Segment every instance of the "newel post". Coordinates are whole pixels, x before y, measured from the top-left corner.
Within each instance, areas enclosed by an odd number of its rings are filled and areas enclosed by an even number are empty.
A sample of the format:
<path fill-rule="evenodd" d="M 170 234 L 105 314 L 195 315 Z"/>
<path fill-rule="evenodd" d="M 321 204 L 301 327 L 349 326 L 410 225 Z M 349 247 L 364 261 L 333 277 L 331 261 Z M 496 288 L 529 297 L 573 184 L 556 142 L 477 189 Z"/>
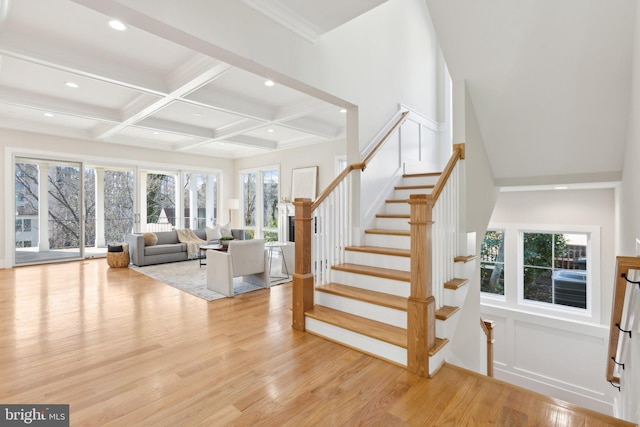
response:
<path fill-rule="evenodd" d="M 314 305 L 314 278 L 311 272 L 312 222 L 311 209 L 312 201 L 309 199 L 302 199 L 298 198 L 292 203 L 295 207 L 295 269 L 292 281 L 292 308 L 293 314 L 292 327 L 297 330 L 301 331 L 305 331 L 305 312 L 312 309 Z"/>
<path fill-rule="evenodd" d="M 411 242 L 411 287 L 407 310 L 407 367 L 410 372 L 425 377 L 429 376 L 429 350 L 435 346 L 435 301 L 432 291 L 432 214 L 433 200 L 424 195 L 411 195 L 409 201 L 411 211 L 410 218 Z"/>

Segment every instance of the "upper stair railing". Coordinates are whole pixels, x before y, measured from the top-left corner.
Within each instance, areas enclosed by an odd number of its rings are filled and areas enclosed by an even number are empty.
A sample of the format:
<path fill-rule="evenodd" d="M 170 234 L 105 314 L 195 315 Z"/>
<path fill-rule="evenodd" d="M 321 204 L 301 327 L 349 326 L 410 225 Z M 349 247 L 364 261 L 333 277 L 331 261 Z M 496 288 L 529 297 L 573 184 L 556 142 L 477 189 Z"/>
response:
<path fill-rule="evenodd" d="M 611 317 L 606 377 L 609 382 L 621 392 L 616 405 L 617 417 L 634 422 L 639 422 L 636 410 L 639 397 L 637 393 L 638 389 L 634 384 L 640 376 L 636 374 L 634 378 L 627 377 L 632 372 L 637 372 L 638 367 L 629 365 L 639 361 L 638 354 L 634 354 L 631 349 L 631 340 L 640 338 L 633 335 L 640 322 L 640 257 L 627 257 L 617 256 L 616 261 L 616 276 Z"/>
<path fill-rule="evenodd" d="M 293 329 L 305 331 L 304 313 L 314 306 L 314 283 L 325 284 L 330 281 L 330 270 L 332 266 L 343 262 L 346 247 L 352 243 L 353 196 L 352 189 L 353 172 L 362 172 L 381 149 L 399 129 L 409 113 L 405 111 L 398 114 L 392 121 L 388 129 L 361 162 L 350 165 L 336 177 L 315 201 L 308 199 L 297 199 L 292 203 L 295 207 L 295 271 L 293 275 Z"/>

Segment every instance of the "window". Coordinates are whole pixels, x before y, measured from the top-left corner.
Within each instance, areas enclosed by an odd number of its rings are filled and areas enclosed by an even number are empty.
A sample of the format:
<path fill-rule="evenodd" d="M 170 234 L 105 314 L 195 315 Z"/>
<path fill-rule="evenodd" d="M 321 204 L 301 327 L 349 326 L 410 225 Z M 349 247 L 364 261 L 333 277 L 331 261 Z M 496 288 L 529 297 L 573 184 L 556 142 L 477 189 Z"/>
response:
<path fill-rule="evenodd" d="M 522 292 L 524 300 L 540 302 L 557 305 L 587 309 L 587 296 L 588 234 L 582 233 L 522 232 Z"/>
<path fill-rule="evenodd" d="M 279 171 L 277 167 L 265 167 L 257 170 L 245 171 L 240 175 L 241 181 L 241 204 L 243 225 L 246 229 L 247 235 L 257 238 L 263 238 L 268 241 L 278 240 L 278 213 L 279 191 Z"/>
<path fill-rule="evenodd" d="M 481 292 L 498 295 L 504 295 L 504 231 L 500 230 L 488 230 L 481 244 Z"/>

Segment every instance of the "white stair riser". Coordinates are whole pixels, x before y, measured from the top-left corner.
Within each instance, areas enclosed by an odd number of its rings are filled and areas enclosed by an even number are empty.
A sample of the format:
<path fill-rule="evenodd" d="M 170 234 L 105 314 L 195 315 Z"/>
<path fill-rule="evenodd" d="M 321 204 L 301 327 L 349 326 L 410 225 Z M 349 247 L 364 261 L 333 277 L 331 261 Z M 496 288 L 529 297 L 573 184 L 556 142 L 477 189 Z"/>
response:
<path fill-rule="evenodd" d="M 429 375 L 433 374 L 440 368 L 442 364 L 447 358 L 448 348 L 452 343 L 448 343 L 448 344 L 433 356 L 429 357 Z"/>
<path fill-rule="evenodd" d="M 470 279 L 473 275 L 475 270 L 476 264 L 476 260 L 466 262 L 456 262 L 454 265 L 454 273 L 455 277 L 460 278 Z"/>
<path fill-rule="evenodd" d="M 436 336 L 440 338 L 446 338 L 451 339 L 458 323 L 459 319 L 460 311 L 458 311 L 446 320 L 436 320 Z"/>
<path fill-rule="evenodd" d="M 406 329 L 407 321 L 407 312 L 364 302 L 324 292 L 320 292 L 316 291 L 314 295 L 315 300 L 315 304 L 352 314 L 365 318 L 388 324 L 394 326 Z"/>
<path fill-rule="evenodd" d="M 412 194 L 431 194 L 432 189 L 431 188 L 427 188 L 425 189 L 398 189 L 394 190 L 394 194 L 393 198 L 396 199 L 409 199 Z"/>
<path fill-rule="evenodd" d="M 377 217 L 375 223 L 375 229 L 396 230 L 406 231 L 410 230 L 409 218 L 384 218 Z"/>
<path fill-rule="evenodd" d="M 333 282 L 347 285 L 359 288 L 396 295 L 404 297 L 408 297 L 410 293 L 410 283 L 407 282 L 371 276 L 336 270 L 332 270 L 331 275 Z"/>
<path fill-rule="evenodd" d="M 435 176 L 430 176 L 408 177 L 404 177 L 401 182 L 400 186 L 428 185 L 435 185 L 438 181 L 441 176 L 437 175 Z"/>
<path fill-rule="evenodd" d="M 397 215 L 400 214 L 406 215 L 410 214 L 410 207 L 408 203 L 385 203 L 384 209 L 384 213 L 389 214 Z"/>
<path fill-rule="evenodd" d="M 456 290 L 444 289 L 444 304 L 451 306 L 464 307 L 464 304 L 468 290 L 469 284 L 468 284 Z"/>
<path fill-rule="evenodd" d="M 393 256 L 354 251 L 345 251 L 345 261 L 348 263 L 377 267 L 394 269 L 404 271 L 410 271 L 410 257 Z"/>
<path fill-rule="evenodd" d="M 307 317 L 305 323 L 305 327 L 307 331 L 324 337 L 333 341 L 338 342 L 376 356 L 393 362 L 402 366 L 406 366 L 407 362 L 407 352 L 405 348 L 400 347 L 381 341 L 344 329 L 313 319 Z"/>
<path fill-rule="evenodd" d="M 385 247 L 389 248 L 406 249 L 410 249 L 410 237 L 408 236 L 387 235 L 381 234 L 377 234 L 365 233 L 365 245 L 370 246 Z"/>

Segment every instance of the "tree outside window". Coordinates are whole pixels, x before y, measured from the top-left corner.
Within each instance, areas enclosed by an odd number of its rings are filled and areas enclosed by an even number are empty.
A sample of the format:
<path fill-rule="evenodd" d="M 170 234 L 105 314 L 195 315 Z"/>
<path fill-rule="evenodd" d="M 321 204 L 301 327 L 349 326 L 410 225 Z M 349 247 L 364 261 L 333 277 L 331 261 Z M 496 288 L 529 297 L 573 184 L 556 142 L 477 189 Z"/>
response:
<path fill-rule="evenodd" d="M 481 245 L 481 292 L 499 295 L 504 295 L 504 231 L 498 230 L 488 230 L 486 233 Z"/>
<path fill-rule="evenodd" d="M 528 300 L 587 309 L 586 287 L 587 279 L 587 234 L 535 233 L 524 232 L 523 237 L 523 291 L 524 299 Z"/>

